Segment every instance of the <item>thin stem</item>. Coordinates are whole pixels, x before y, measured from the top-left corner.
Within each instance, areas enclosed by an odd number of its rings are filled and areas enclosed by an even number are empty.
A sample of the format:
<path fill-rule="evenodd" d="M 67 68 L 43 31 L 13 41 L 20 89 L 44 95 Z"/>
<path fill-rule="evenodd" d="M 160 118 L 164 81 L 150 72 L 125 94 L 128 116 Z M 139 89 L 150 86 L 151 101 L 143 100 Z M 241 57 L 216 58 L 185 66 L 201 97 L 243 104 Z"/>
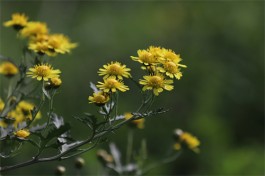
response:
<path fill-rule="evenodd" d="M 133 147 L 133 130 L 131 129 L 129 129 L 128 134 L 128 139 L 127 148 L 126 163 L 129 164 L 131 160 L 132 151 Z"/>
<path fill-rule="evenodd" d="M 138 174 L 137 172 L 137 175 L 142 175 L 150 171 L 150 170 L 162 165 L 165 164 L 172 162 L 178 158 L 181 154 L 181 152 L 178 152 L 178 153 L 172 156 L 165 158 L 162 160 L 155 163 L 154 163 L 142 171 L 141 170 Z"/>

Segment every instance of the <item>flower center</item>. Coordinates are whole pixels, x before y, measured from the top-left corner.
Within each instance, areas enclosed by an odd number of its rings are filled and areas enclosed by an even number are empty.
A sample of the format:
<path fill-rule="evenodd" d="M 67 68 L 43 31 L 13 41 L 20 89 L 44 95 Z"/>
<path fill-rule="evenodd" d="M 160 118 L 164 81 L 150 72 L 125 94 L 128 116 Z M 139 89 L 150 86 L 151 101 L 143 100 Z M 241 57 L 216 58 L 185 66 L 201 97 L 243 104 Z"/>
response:
<path fill-rule="evenodd" d="M 121 65 L 115 64 L 113 64 L 109 66 L 108 73 L 114 75 L 120 75 L 122 71 L 122 70 L 120 66 Z"/>
<path fill-rule="evenodd" d="M 48 76 L 50 71 L 50 67 L 46 65 L 40 65 L 42 66 L 37 66 L 36 70 L 36 74 L 39 76 L 44 77 Z"/>
<path fill-rule="evenodd" d="M 173 62 L 166 62 L 164 65 L 165 68 L 168 72 L 173 73 L 177 73 L 178 69 L 177 70 L 177 65 Z"/>
<path fill-rule="evenodd" d="M 151 86 L 157 88 L 162 87 L 163 81 L 163 79 L 161 77 L 157 76 L 152 76 L 149 80 L 150 87 Z"/>
<path fill-rule="evenodd" d="M 97 102 L 102 103 L 100 102 L 104 102 L 106 99 L 104 95 L 98 95 L 94 97 L 94 101 Z"/>
<path fill-rule="evenodd" d="M 106 86 L 109 88 L 117 87 L 117 85 L 118 81 L 116 79 L 110 78 L 111 79 L 107 79 Z"/>
<path fill-rule="evenodd" d="M 140 59 L 145 63 L 153 63 L 155 60 L 153 56 L 151 55 L 153 54 L 148 53 L 144 53 L 141 57 Z"/>

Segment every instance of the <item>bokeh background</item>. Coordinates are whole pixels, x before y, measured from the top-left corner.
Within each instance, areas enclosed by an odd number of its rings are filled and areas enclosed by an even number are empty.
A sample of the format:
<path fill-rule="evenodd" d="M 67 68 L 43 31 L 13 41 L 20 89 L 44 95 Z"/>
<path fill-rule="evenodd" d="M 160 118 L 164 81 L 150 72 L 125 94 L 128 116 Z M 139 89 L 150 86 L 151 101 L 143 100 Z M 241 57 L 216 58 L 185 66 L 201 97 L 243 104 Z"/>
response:
<path fill-rule="evenodd" d="M 166 2 L 160 1 L 112 1 L 17 1 L 1 0 L 0 53 L 19 61 L 23 41 L 19 40 L 13 30 L 2 26 L 3 22 L 9 20 L 13 12 L 22 12 L 28 15 L 32 20 L 46 21 L 52 33 L 64 33 L 80 45 L 69 55 L 63 55 L 52 59 L 52 64 L 63 71 L 62 76 L 63 84 L 55 102 L 56 112 L 73 124 L 73 136 L 79 139 L 86 136 L 87 132 L 82 125 L 72 118 L 73 115 L 79 115 L 85 112 L 95 112 L 95 107 L 88 104 L 87 97 L 93 92 L 89 87 L 90 80 L 95 83 L 100 79 L 96 71 L 104 64 L 114 60 L 121 61 L 134 70 L 132 74 L 137 78 L 141 77 L 142 73 L 137 62 L 130 61 L 130 56 L 135 56 L 138 49 L 144 49 L 151 45 L 160 46 L 171 49 L 180 54 L 188 68 L 183 71 L 183 79 L 174 82 L 175 88 L 173 92 L 164 92 L 157 98 L 154 107 L 169 107 L 170 111 L 155 118 L 146 120 L 145 129 L 136 131 L 135 147 L 139 147 L 141 139 L 146 138 L 150 161 L 155 161 L 160 159 L 172 145 L 172 133 L 175 128 L 180 128 L 197 136 L 201 141 L 201 151 L 199 155 L 187 150 L 174 162 L 151 170 L 147 175 L 264 175 L 264 1 L 170 1 Z M 74 158 L 66 161 L 37 164 L 5 173 L 4 175 L 52 175 L 57 165 L 64 165 L 67 169 L 66 175 L 75 175 Z M 100 175 L 102 169 L 95 155 L 96 149 L 81 156 L 86 160 L 86 166 L 80 174 L 87 175 Z M 131 91 L 121 96 L 120 113 L 134 110 L 139 101 L 137 91 Z M 114 141 L 124 153 L 126 144 L 128 127 L 124 127 L 108 137 L 110 141 Z M 31 156 L 32 150 L 25 146 L 21 155 L 15 162 L 19 162 Z M 107 149 L 107 144 L 103 144 L 97 147 Z"/>

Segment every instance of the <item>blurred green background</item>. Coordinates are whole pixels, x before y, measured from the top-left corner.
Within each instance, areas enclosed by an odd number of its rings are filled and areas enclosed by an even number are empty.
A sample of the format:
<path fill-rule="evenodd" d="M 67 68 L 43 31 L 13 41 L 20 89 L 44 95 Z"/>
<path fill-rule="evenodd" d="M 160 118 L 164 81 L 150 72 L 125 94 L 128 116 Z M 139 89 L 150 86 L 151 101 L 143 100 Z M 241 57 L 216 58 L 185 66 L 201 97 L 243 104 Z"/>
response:
<path fill-rule="evenodd" d="M 88 104 L 87 97 L 93 92 L 89 87 L 90 80 L 95 83 L 100 79 L 97 74 L 97 70 L 104 64 L 114 60 L 121 61 L 134 70 L 131 72 L 136 79 L 142 75 L 139 64 L 130 60 L 130 56 L 136 56 L 137 49 L 144 49 L 151 45 L 160 46 L 171 49 L 180 54 L 188 68 L 183 70 L 183 79 L 174 82 L 175 87 L 174 91 L 162 93 L 155 102 L 155 107 L 161 107 L 170 108 L 170 111 L 156 118 L 146 120 L 146 129 L 136 131 L 135 147 L 140 146 L 140 140 L 146 137 L 150 160 L 156 161 L 160 159 L 172 145 L 172 133 L 175 128 L 180 128 L 197 136 L 201 141 L 201 153 L 197 155 L 190 151 L 185 152 L 174 162 L 154 169 L 147 175 L 264 175 L 264 1 L 186 1 L 151 2 L 117 1 L 112 2 L 104 1 L 15 1 L 1 0 L 1 24 L 10 19 L 12 12 L 22 12 L 28 15 L 32 21 L 37 20 L 47 22 L 51 33 L 64 33 L 80 45 L 69 55 L 63 55 L 52 59 L 52 64 L 63 71 L 62 76 L 63 84 L 55 102 L 56 112 L 64 116 L 66 121 L 70 121 L 74 125 L 73 136 L 79 139 L 86 136 L 87 132 L 82 125 L 72 118 L 73 115 L 79 115 L 85 112 L 95 112 L 94 106 Z M 75 174 L 73 163 L 74 159 L 60 162 L 42 163 L 8 172 L 3 175 L 15 174 L 20 175 L 52 175 L 57 164 L 66 166 L 68 175 Z M 12 29 L 1 26 L 1 33 L 0 54 L 19 60 L 23 43 Z M 102 169 L 95 156 L 96 149 L 81 156 L 86 160 L 86 165 L 81 174 L 88 175 L 100 175 Z M 139 101 L 137 91 L 132 90 L 121 96 L 120 112 L 134 111 Z M 108 138 L 115 142 L 121 150 L 125 151 L 128 128 L 124 127 Z M 32 150 L 24 147 L 23 152 L 16 162 L 22 161 L 31 156 Z M 98 147 L 108 149 L 107 144 L 103 144 Z"/>

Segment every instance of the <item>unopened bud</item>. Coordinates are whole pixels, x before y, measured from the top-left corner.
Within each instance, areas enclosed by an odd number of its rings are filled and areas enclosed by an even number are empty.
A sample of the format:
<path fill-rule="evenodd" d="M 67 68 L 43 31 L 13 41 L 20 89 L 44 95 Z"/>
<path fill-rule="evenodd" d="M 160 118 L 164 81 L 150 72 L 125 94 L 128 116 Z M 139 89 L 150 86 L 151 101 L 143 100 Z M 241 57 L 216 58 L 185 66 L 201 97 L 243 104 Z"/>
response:
<path fill-rule="evenodd" d="M 84 166 L 85 162 L 85 160 L 83 158 L 79 157 L 77 159 L 76 157 L 75 163 L 75 167 L 79 169 L 80 169 Z"/>
<path fill-rule="evenodd" d="M 56 171 L 55 169 L 55 174 L 59 176 L 63 175 L 64 174 L 66 170 L 64 166 L 57 166 Z"/>

